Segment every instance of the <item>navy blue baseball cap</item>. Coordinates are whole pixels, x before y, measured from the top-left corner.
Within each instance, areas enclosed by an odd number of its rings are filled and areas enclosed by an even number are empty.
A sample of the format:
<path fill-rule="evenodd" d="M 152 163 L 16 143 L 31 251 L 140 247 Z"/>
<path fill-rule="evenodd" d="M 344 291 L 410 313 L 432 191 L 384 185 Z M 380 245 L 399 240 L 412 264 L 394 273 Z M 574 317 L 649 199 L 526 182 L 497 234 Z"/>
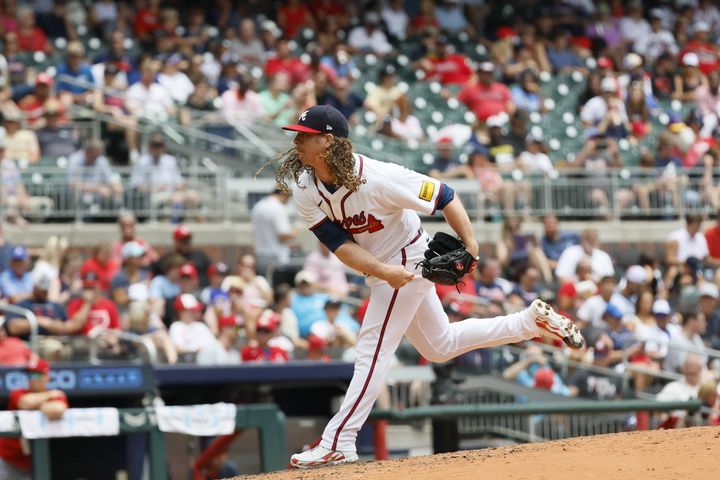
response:
<path fill-rule="evenodd" d="M 341 112 L 331 106 L 325 105 L 316 105 L 305 110 L 300 116 L 297 124 L 283 126 L 283 130 L 289 130 L 299 132 L 319 134 L 327 133 L 331 133 L 339 137 L 347 138 L 349 134 L 349 129 L 347 120 Z"/>

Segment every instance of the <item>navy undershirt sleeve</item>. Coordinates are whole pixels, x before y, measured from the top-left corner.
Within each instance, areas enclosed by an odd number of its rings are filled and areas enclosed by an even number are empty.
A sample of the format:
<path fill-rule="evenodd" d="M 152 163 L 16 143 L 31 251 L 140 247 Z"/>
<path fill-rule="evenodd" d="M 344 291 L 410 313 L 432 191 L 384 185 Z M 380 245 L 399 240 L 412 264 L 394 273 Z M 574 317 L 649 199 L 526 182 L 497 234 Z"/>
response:
<path fill-rule="evenodd" d="M 444 183 L 442 183 L 440 191 L 437 198 L 436 206 L 436 210 L 443 210 L 445 206 L 446 206 L 454 199 L 455 193 L 451 187 Z"/>
<path fill-rule="evenodd" d="M 349 238 L 348 233 L 337 224 L 327 219 L 312 229 L 312 230 L 315 235 L 330 251 L 334 252 Z"/>

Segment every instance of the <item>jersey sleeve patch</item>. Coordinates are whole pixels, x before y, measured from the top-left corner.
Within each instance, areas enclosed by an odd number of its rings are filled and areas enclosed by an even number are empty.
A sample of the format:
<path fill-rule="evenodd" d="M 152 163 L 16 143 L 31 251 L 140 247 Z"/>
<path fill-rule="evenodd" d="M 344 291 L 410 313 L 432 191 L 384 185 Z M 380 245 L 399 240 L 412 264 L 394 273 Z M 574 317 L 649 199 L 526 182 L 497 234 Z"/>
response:
<path fill-rule="evenodd" d="M 422 184 L 419 195 L 419 198 L 425 201 L 429 202 L 432 200 L 435 188 L 435 183 L 428 181 L 423 181 Z"/>

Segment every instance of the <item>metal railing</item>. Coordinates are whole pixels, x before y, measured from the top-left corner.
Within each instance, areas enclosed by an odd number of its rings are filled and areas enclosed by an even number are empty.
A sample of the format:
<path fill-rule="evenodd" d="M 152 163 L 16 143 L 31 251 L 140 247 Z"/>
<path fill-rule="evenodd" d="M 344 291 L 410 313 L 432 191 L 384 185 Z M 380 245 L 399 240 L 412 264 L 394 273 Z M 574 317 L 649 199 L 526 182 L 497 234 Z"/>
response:
<path fill-rule="evenodd" d="M 18 315 L 27 319 L 30 325 L 29 340 L 29 344 L 32 351 L 37 354 L 38 352 L 38 321 L 36 315 L 31 310 L 11 304 L 0 304 L 0 311 L 1 311 Z"/>
<path fill-rule="evenodd" d="M 135 334 L 130 332 L 126 332 L 118 330 L 107 329 L 98 332 L 90 338 L 89 359 L 90 364 L 99 365 L 104 363 L 99 354 L 105 336 L 112 336 L 118 339 L 144 348 L 148 356 L 148 362 L 153 365 L 158 364 L 158 357 L 157 348 L 153 342 L 145 336 Z"/>

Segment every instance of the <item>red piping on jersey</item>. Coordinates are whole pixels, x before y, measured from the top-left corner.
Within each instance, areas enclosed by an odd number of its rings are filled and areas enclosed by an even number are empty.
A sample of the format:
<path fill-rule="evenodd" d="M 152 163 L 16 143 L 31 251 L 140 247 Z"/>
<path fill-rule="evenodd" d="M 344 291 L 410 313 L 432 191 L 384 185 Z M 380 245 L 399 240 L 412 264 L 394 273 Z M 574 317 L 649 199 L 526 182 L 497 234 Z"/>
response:
<path fill-rule="evenodd" d="M 423 232 L 422 228 L 419 228 L 417 233 L 415 237 L 406 245 L 406 247 L 411 245 L 415 243 L 421 236 Z M 402 249 L 403 259 L 403 265 L 405 265 L 405 255 L 404 248 Z"/>
<path fill-rule="evenodd" d="M 342 220 L 344 221 L 346 217 L 344 206 L 346 199 L 354 192 L 348 191 L 349 192 L 345 194 L 341 200 L 340 204 L 341 208 Z M 359 155 L 358 154 L 359 164 L 359 169 L 358 176 L 360 177 L 362 176 L 363 166 L 363 157 Z M 348 232 L 351 239 L 353 239 L 353 235 Z"/>
<path fill-rule="evenodd" d="M 310 232 L 314 230 L 324 223 L 328 221 L 330 221 L 330 219 L 326 216 L 319 222 L 309 228 Z"/>
<path fill-rule="evenodd" d="M 432 215 L 434 215 L 437 209 L 437 205 L 443 188 L 444 183 L 441 183 L 436 198 L 433 210 L 431 214 Z"/>
<path fill-rule="evenodd" d="M 386 328 L 396 300 L 399 290 L 400 289 L 395 289 L 387 310 L 371 365 L 366 379 L 362 389 L 357 399 L 343 421 L 338 428 L 335 435 L 331 449 L 336 450 L 339 437 L 342 430 L 354 413 L 363 397 L 366 391 L 373 374 L 374 370 L 379 354 Z M 402 259 L 402 264 L 405 265 L 406 257 L 405 248 L 401 249 Z"/>

